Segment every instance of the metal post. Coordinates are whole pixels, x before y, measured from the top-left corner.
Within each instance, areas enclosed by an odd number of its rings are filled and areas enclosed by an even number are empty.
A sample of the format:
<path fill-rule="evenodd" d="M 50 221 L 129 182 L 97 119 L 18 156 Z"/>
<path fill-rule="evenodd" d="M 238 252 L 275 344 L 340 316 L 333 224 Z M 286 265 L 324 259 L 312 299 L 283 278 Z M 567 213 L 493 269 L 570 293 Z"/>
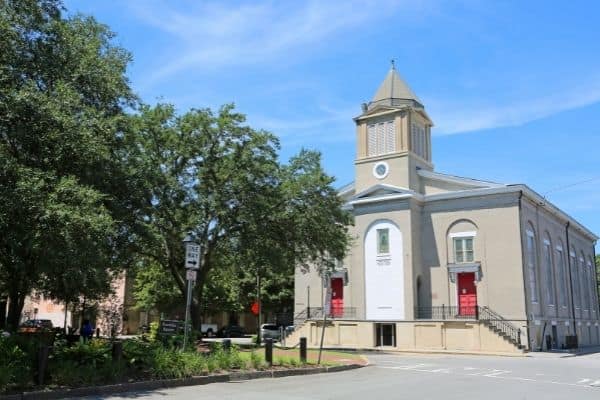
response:
<path fill-rule="evenodd" d="M 186 309 L 185 320 L 184 333 L 183 350 L 185 350 L 187 346 L 190 317 L 191 312 L 192 288 L 192 282 L 188 278 L 187 283 L 187 294 Z"/>
<path fill-rule="evenodd" d="M 310 319 L 310 286 L 307 286 L 307 319 Z"/>
<path fill-rule="evenodd" d="M 305 337 L 301 337 L 300 340 L 300 361 L 302 364 L 306 364 L 307 360 L 307 338 Z"/>
<path fill-rule="evenodd" d="M 273 362 L 273 340 L 270 338 L 266 338 L 265 341 L 265 359 L 266 363 L 270 366 L 272 366 Z"/>
<path fill-rule="evenodd" d="M 261 316 L 262 310 L 261 295 L 260 297 L 261 285 L 260 272 L 261 271 L 257 270 L 257 298 L 258 312 L 257 319 L 258 323 L 257 330 L 257 344 L 259 347 L 262 341 L 261 334 L 261 329 L 262 321 Z"/>

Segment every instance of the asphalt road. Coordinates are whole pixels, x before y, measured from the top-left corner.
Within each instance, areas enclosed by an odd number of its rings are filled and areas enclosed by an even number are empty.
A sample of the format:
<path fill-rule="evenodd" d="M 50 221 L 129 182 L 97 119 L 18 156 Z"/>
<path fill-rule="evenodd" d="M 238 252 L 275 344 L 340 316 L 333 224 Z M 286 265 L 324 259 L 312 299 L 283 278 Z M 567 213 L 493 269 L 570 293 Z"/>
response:
<path fill-rule="evenodd" d="M 108 397 L 91 397 L 87 399 L 141 399 L 145 400 L 229 399 L 241 400 L 290 399 L 296 400 L 305 399 L 375 400 L 382 399 L 461 399 L 510 400 L 523 399 L 575 399 L 579 400 L 600 399 L 600 353 L 577 357 L 561 358 L 557 355 L 539 355 L 524 358 L 450 355 L 405 355 L 369 354 L 368 357 L 372 365 L 361 369 L 337 373 L 213 384 L 204 386 L 186 387 Z"/>

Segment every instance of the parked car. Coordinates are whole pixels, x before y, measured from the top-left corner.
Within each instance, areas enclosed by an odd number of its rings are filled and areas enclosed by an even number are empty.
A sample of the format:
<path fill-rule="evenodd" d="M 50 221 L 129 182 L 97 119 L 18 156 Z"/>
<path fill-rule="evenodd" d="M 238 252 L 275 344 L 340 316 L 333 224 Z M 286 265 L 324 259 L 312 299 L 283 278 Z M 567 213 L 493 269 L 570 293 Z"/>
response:
<path fill-rule="evenodd" d="M 212 337 L 216 335 L 218 331 L 218 328 L 216 324 L 201 324 L 201 332 L 203 336 L 208 337 Z"/>
<path fill-rule="evenodd" d="M 217 332 L 217 336 L 225 338 L 240 337 L 244 337 L 245 335 L 245 331 L 243 327 L 236 325 L 228 325 L 223 327 Z"/>
<path fill-rule="evenodd" d="M 53 325 L 51 320 L 45 319 L 31 319 L 24 322 L 19 328 L 18 332 L 34 332 L 49 331 L 53 329 Z"/>
<path fill-rule="evenodd" d="M 263 341 L 268 338 L 277 341 L 281 340 L 281 331 L 279 326 L 275 324 L 271 323 L 261 324 L 261 337 Z"/>

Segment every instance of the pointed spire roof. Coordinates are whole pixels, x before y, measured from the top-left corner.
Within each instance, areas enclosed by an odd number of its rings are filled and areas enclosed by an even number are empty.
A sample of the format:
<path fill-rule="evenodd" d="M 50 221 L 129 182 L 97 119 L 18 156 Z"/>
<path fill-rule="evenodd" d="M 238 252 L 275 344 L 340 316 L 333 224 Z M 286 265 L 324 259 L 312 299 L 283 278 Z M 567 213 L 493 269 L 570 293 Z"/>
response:
<path fill-rule="evenodd" d="M 396 70 L 394 60 L 392 60 L 390 69 L 384 80 L 377 91 L 371 102 L 369 103 L 368 108 L 371 109 L 377 105 L 399 106 L 404 105 L 410 105 L 422 108 L 424 108 L 420 100 L 407 84 L 400 76 Z"/>

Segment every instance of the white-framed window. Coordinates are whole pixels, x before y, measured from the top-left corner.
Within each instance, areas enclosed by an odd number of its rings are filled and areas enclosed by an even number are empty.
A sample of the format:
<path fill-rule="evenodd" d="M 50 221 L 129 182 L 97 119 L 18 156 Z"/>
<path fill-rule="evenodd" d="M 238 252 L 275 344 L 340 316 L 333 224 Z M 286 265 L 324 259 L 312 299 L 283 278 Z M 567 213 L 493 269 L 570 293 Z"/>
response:
<path fill-rule="evenodd" d="M 590 302 L 590 308 L 592 312 L 596 312 L 596 298 L 595 279 L 594 275 L 596 272 L 594 268 L 593 264 L 590 259 L 587 264 L 588 277 L 587 282 L 588 280 L 588 290 Z"/>
<path fill-rule="evenodd" d="M 393 120 L 387 121 L 367 125 L 367 156 L 375 156 L 396 152 L 396 144 L 395 125 Z"/>
<path fill-rule="evenodd" d="M 532 303 L 538 303 L 537 292 L 537 282 L 536 273 L 537 259 L 536 252 L 535 235 L 533 231 L 527 229 L 526 233 L 527 267 L 529 279 L 530 296 Z"/>
<path fill-rule="evenodd" d="M 390 253 L 389 234 L 389 229 L 387 228 L 383 228 L 381 229 L 377 229 L 377 254 L 381 255 L 382 254 L 388 254 Z"/>
<path fill-rule="evenodd" d="M 582 255 L 579 260 L 579 282 L 581 299 L 582 303 L 582 307 L 585 311 L 589 310 L 589 300 L 588 291 L 585 284 L 586 276 L 585 261 Z"/>
<path fill-rule="evenodd" d="M 556 246 L 556 267 L 558 271 L 558 275 L 559 283 L 558 281 L 559 304 L 564 307 L 568 306 L 567 305 L 567 295 L 566 276 L 565 265 L 564 254 L 562 246 Z"/>
<path fill-rule="evenodd" d="M 546 285 L 546 300 L 548 305 L 555 305 L 555 296 L 553 267 L 552 258 L 551 245 L 550 241 L 545 239 L 544 242 L 544 252 L 543 250 L 544 258 L 544 270 Z"/>
<path fill-rule="evenodd" d="M 578 309 L 581 307 L 580 300 L 579 279 L 578 276 L 579 274 L 577 260 L 575 252 L 571 250 L 570 255 L 570 263 L 572 274 L 572 279 L 574 280 L 572 297 L 575 308 Z"/>
<path fill-rule="evenodd" d="M 455 263 L 464 263 L 473 262 L 474 260 L 473 240 L 474 240 L 473 236 L 462 236 L 460 237 L 453 237 L 453 243 L 454 255 Z"/>

